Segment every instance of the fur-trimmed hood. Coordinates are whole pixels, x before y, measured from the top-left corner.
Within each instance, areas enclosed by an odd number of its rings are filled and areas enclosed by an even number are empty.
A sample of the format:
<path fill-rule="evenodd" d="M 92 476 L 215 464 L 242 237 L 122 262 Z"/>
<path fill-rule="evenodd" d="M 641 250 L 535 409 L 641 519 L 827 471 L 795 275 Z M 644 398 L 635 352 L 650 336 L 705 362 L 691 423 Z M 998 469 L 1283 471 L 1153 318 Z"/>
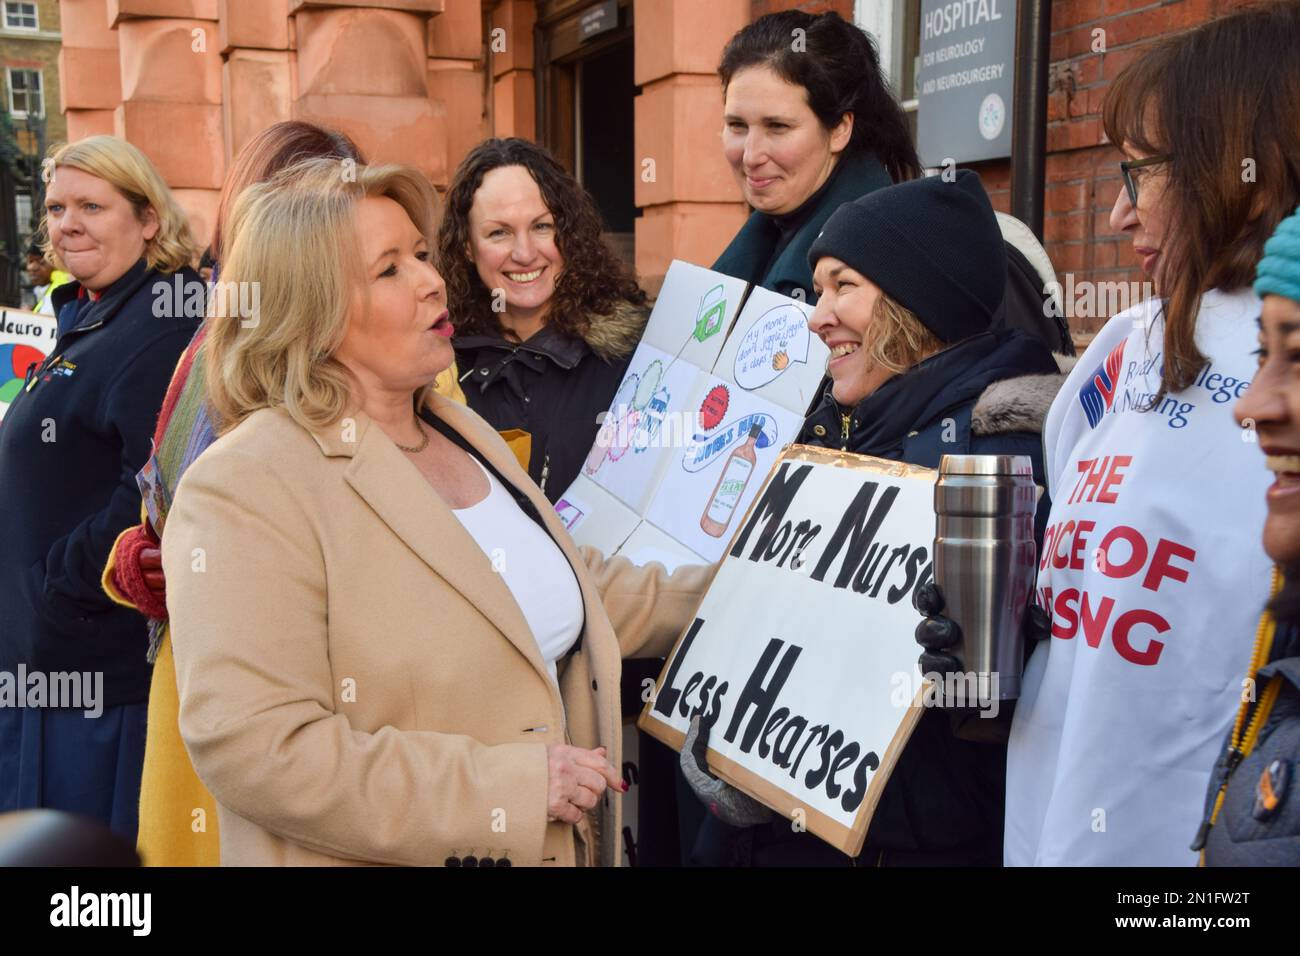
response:
<path fill-rule="evenodd" d="M 971 432 L 976 435 L 992 435 L 1020 432 L 1041 433 L 1048 410 L 1078 358 L 1053 353 L 1060 372 L 1053 374 L 1020 376 L 995 382 L 986 388 L 976 403 L 971 414 Z"/>
<path fill-rule="evenodd" d="M 566 371 L 575 368 L 590 351 L 608 365 L 623 363 L 633 354 L 640 340 L 648 319 L 648 309 L 623 300 L 611 315 L 593 315 L 582 339 L 575 338 L 548 324 L 524 342 L 509 340 L 499 333 L 461 335 L 452 340 L 460 362 L 473 362 L 476 354 L 485 350 L 505 357 L 497 368 L 502 368 L 511 355 L 540 355 Z M 489 384 L 495 377 L 495 371 L 490 377 L 475 381 L 481 386 Z"/>
<path fill-rule="evenodd" d="M 622 300 L 612 315 L 606 316 L 593 316 L 589 327 L 583 337 L 588 347 L 598 356 L 608 362 L 626 358 L 631 355 L 641 340 L 649 315 L 648 308 Z"/>

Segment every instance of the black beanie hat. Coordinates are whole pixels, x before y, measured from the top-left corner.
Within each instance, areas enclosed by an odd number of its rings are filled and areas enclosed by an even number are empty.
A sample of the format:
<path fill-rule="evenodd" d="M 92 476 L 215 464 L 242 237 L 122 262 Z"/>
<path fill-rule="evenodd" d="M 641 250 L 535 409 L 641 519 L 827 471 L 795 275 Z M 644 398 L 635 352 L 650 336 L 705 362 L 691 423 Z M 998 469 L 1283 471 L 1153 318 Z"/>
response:
<path fill-rule="evenodd" d="M 952 343 L 987 330 L 1004 297 L 1007 278 L 1007 262 L 1002 236 L 994 211 L 977 174 L 961 169 L 953 182 L 939 176 L 927 177 L 880 189 L 842 206 L 831 216 L 809 250 L 809 262 L 813 270 L 821 257 L 833 256 L 856 270 L 909 310 L 944 343 Z"/>

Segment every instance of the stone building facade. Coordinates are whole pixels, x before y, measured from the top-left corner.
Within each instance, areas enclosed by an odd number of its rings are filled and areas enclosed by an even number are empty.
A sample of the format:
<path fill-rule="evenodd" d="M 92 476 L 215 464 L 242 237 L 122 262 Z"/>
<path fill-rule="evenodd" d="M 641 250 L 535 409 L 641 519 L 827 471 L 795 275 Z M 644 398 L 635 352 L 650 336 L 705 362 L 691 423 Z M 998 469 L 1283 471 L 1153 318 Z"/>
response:
<path fill-rule="evenodd" d="M 734 32 L 763 13 L 791 7 L 836 11 L 878 36 L 885 73 L 905 97 L 916 49 L 920 0 L 294 0 L 61 0 L 64 44 L 60 64 L 69 138 L 114 131 L 140 146 L 153 158 L 204 236 L 210 232 L 219 187 L 231 157 L 259 128 L 290 117 L 327 123 L 351 134 L 373 160 L 413 163 L 441 189 L 471 146 L 488 135 L 533 137 L 551 148 L 590 190 L 604 214 L 612 242 L 635 261 L 646 287 L 655 291 L 673 257 L 709 264 L 747 215 L 720 149 L 721 99 L 715 70 L 723 45 Z M 1099 111 L 1109 80 L 1153 39 L 1227 11 L 1240 0 L 1054 0 L 1045 239 L 1058 271 L 1080 281 L 1138 280 L 1137 264 L 1126 242 L 1110 233 L 1106 218 L 1120 185 L 1116 149 L 1104 142 Z M 999 209 L 1009 209 L 1009 163 L 1005 160 L 975 164 Z M 1071 321 L 1080 338 L 1099 327 L 1106 316 L 1081 315 Z M 1094 52 L 1097 29 L 1105 34 L 1105 52 Z"/>
<path fill-rule="evenodd" d="M 17 149 L 36 160 L 48 144 L 65 141 L 67 133 L 60 102 L 61 87 L 59 65 L 61 44 L 60 9 L 57 0 L 28 0 L 24 2 L 0 2 L 0 77 L 3 81 L 4 108 Z M 18 241 L 24 241 L 39 216 L 33 212 L 30 192 L 19 185 L 15 214 Z"/>

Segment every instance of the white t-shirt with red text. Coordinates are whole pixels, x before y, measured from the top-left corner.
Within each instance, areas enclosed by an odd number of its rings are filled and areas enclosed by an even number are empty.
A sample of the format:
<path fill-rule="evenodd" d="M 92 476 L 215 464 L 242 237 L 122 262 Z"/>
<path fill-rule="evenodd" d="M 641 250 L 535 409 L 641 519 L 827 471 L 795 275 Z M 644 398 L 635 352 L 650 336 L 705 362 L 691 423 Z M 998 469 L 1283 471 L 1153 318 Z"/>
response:
<path fill-rule="evenodd" d="M 1261 548 L 1266 489 L 1271 481 L 1253 431 L 1236 425 L 1231 410 L 1255 373 L 1259 300 L 1251 291 L 1204 295 L 1195 340 L 1209 363 L 1189 388 L 1165 397 L 1150 411 L 1141 411 L 1160 389 L 1163 331 L 1158 300 L 1150 300 L 1112 318 L 1084 353 L 1052 405 L 1044 429 L 1046 468 L 1052 504 L 1037 581 L 1039 603 L 1053 612 L 1053 636 L 1035 649 L 1027 666 L 1009 742 L 1004 856 L 1006 865 L 1194 865 L 1198 857 L 1189 849 L 1199 825 L 1209 777 L 1239 703 L 1259 615 L 1267 599 L 1271 564 Z"/>

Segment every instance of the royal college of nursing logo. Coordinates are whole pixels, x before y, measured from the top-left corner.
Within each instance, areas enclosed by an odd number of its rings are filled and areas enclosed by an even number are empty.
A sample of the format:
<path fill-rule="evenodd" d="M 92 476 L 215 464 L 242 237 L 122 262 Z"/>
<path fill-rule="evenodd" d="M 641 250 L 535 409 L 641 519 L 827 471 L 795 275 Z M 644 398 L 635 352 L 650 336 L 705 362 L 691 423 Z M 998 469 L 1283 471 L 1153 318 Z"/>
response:
<path fill-rule="evenodd" d="M 1109 353 L 1079 392 L 1079 399 L 1090 427 L 1095 428 L 1101 420 L 1103 416 L 1113 405 L 1127 339 L 1126 337 Z"/>

